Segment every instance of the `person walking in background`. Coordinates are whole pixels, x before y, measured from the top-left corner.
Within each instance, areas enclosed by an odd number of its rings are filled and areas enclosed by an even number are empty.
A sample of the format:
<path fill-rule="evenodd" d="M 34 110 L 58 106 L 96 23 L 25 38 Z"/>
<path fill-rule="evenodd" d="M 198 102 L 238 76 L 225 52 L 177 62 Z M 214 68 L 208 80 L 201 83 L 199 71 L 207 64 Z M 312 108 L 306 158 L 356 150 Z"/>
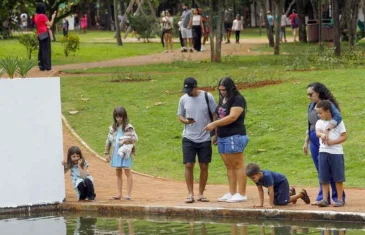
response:
<path fill-rule="evenodd" d="M 284 11 L 283 12 L 281 18 L 281 22 L 280 37 L 280 41 L 283 42 L 287 42 L 286 35 L 286 15 Z"/>
<path fill-rule="evenodd" d="M 246 147 L 249 139 L 246 132 L 246 128 L 244 122 L 247 110 L 247 106 L 245 98 L 239 92 L 233 80 L 229 77 L 225 77 L 220 80 L 218 85 L 219 97 L 219 103 L 216 112 L 218 115 L 218 120 L 209 123 L 205 128 L 206 131 L 211 131 L 217 128 L 218 137 L 217 141 L 218 147 L 218 151 L 220 154 L 226 167 L 229 185 L 229 192 L 216 200 L 220 202 L 241 202 L 247 200 L 246 191 L 247 178 L 245 170 L 244 157 L 244 150 Z"/>
<path fill-rule="evenodd" d="M 333 204 L 334 207 L 343 207 L 345 203 L 343 197 L 343 182 L 345 182 L 345 174 L 344 159 L 342 143 L 346 140 L 347 136 L 346 129 L 342 120 L 337 127 L 329 131 L 329 134 L 326 130 L 332 119 L 331 107 L 332 103 L 328 100 L 320 100 L 317 105 L 317 112 L 320 118 L 316 124 L 316 136 L 320 139 L 319 160 L 319 182 L 322 183 L 323 193 L 325 195 L 329 194 L 329 189 L 330 181 L 335 182 L 335 187 L 337 192 L 338 198 Z M 329 202 L 325 197 L 316 204 L 320 207 L 325 207 L 329 206 Z"/>
<path fill-rule="evenodd" d="M 183 160 L 185 167 L 185 177 L 188 190 L 188 196 L 185 200 L 185 203 L 191 203 L 195 202 L 194 195 L 194 167 L 197 154 L 200 168 L 200 175 L 198 199 L 196 200 L 203 202 L 208 202 L 209 200 L 203 196 L 208 177 L 208 167 L 212 157 L 212 151 L 210 133 L 207 131 L 202 131 L 206 125 L 212 121 L 214 112 L 216 105 L 214 98 L 211 94 L 198 89 L 196 78 L 189 77 L 184 80 L 183 92 L 185 93 L 180 99 L 177 113 L 179 121 L 184 125 L 182 144 Z"/>
<path fill-rule="evenodd" d="M 83 14 L 85 15 L 81 18 L 81 29 L 82 29 L 85 34 L 88 27 L 88 23 L 87 14 Z"/>
<path fill-rule="evenodd" d="M 89 165 L 84 158 L 80 148 L 76 146 L 73 146 L 68 149 L 67 160 L 62 162 L 62 165 L 64 165 L 64 173 L 67 173 L 70 169 L 72 183 L 77 193 L 79 200 L 83 200 L 87 199 L 91 201 L 95 200 L 96 195 L 94 191 L 93 179 L 88 170 Z"/>
<path fill-rule="evenodd" d="M 243 23 L 241 19 L 240 20 L 240 16 L 238 13 L 236 16 L 236 19 L 233 21 L 232 30 L 235 31 L 236 41 L 236 43 L 239 43 L 240 37 L 240 31 L 243 30 Z"/>
<path fill-rule="evenodd" d="M 160 27 L 161 25 L 161 42 L 163 49 L 165 46 L 165 35 L 164 37 L 165 33 L 165 30 L 163 24 L 163 22 L 162 22 L 165 16 L 165 11 L 162 11 L 161 14 Z"/>
<path fill-rule="evenodd" d="M 271 11 L 267 11 L 267 16 L 269 27 L 272 33 L 273 31 L 274 33 L 274 22 L 273 22 L 274 20 L 272 14 L 271 16 Z"/>
<path fill-rule="evenodd" d="M 28 21 L 28 15 L 26 13 L 22 13 L 20 16 L 20 20 L 21 26 L 22 31 L 27 31 Z"/>
<path fill-rule="evenodd" d="M 232 25 L 234 18 L 233 8 L 229 8 L 224 11 L 224 27 L 226 34 L 226 44 L 229 44 L 230 42 L 230 38 L 232 29 Z"/>
<path fill-rule="evenodd" d="M 50 71 L 51 69 L 51 36 L 49 32 L 48 27 L 52 27 L 57 12 L 55 11 L 52 15 L 51 21 L 50 22 L 45 14 L 46 12 L 46 8 L 44 3 L 37 3 L 36 6 L 36 14 L 34 18 L 34 21 L 36 25 L 39 44 L 38 59 L 38 64 L 40 71 Z"/>
<path fill-rule="evenodd" d="M 193 52 L 192 43 L 192 22 L 193 14 L 191 10 L 190 11 L 187 4 L 183 4 L 182 7 L 183 7 L 182 20 L 182 27 L 181 34 L 182 32 L 182 37 L 184 40 L 184 46 L 182 52 L 187 52 L 187 48 L 188 42 L 190 47 L 189 51 L 192 52 Z"/>
<path fill-rule="evenodd" d="M 182 32 L 181 34 L 182 26 L 182 21 L 181 18 L 178 22 L 179 38 L 181 47 L 181 51 L 183 51 L 184 47 L 184 39 L 182 37 Z"/>
<path fill-rule="evenodd" d="M 309 105 L 307 118 L 308 128 L 306 132 L 306 136 L 303 148 L 304 155 L 308 155 L 308 146 L 310 149 L 311 155 L 318 174 L 319 172 L 319 155 L 320 143 L 319 139 L 316 134 L 316 124 L 319 119 L 316 109 L 317 104 L 322 100 L 328 100 L 332 103 L 331 107 L 332 119 L 329 123 L 324 132 L 326 135 L 340 123 L 341 123 L 342 119 L 338 103 L 335 98 L 327 87 L 321 83 L 315 82 L 307 85 L 307 95 L 311 102 Z M 330 203 L 330 197 L 329 193 L 326 195 L 323 194 L 322 189 L 322 184 L 320 184 L 319 191 L 316 200 L 312 205 L 316 205 L 326 197 L 328 202 Z M 335 184 L 331 179 L 332 197 L 333 201 L 338 201 L 338 195 Z M 345 192 L 343 192 L 343 201 L 345 201 Z"/>
<path fill-rule="evenodd" d="M 63 36 L 66 37 L 68 36 L 69 24 L 68 20 L 65 18 L 64 18 L 62 22 Z"/>
<path fill-rule="evenodd" d="M 162 23 L 163 27 L 165 44 L 166 48 L 165 52 L 167 53 L 168 51 L 169 45 L 170 47 L 171 52 L 173 52 L 173 41 L 172 37 L 173 29 L 173 19 L 171 16 L 169 11 L 167 10 L 165 11 L 165 15 L 162 19 Z"/>
<path fill-rule="evenodd" d="M 123 173 L 123 169 L 127 179 L 127 196 L 123 198 L 131 201 L 131 194 L 133 183 L 132 171 L 131 171 L 133 164 L 133 160 L 132 156 L 125 156 L 121 157 L 118 153 L 120 147 L 125 144 L 135 144 L 138 139 L 138 137 L 133 126 L 129 122 L 129 121 L 126 109 L 120 106 L 114 109 L 113 114 L 113 124 L 109 127 L 109 131 L 106 142 L 105 151 L 106 161 L 109 162 L 111 161 L 111 166 L 116 168 L 117 184 L 117 194 L 109 199 L 114 200 L 120 200 L 122 197 Z M 112 155 L 110 155 L 110 149 L 113 148 Z M 134 154 L 136 150 L 132 150 L 132 154 Z M 124 136 L 128 136 L 128 138 L 121 138 Z M 127 131 L 130 134 L 126 135 Z"/>
<path fill-rule="evenodd" d="M 295 9 L 293 9 L 291 14 L 290 14 L 288 18 L 289 18 L 291 22 L 292 30 L 293 34 L 294 42 L 297 42 L 297 38 L 296 40 L 297 35 L 297 31 L 299 24 L 299 19 Z"/>
<path fill-rule="evenodd" d="M 207 14 L 204 18 L 203 16 L 203 24 L 204 28 L 203 39 L 202 47 L 201 48 L 203 52 L 205 49 L 205 45 L 206 43 L 209 39 L 210 30 L 209 26 L 210 22 L 209 23 L 210 19 L 208 15 Z"/>
<path fill-rule="evenodd" d="M 302 189 L 300 193 L 296 194 L 294 188 L 289 188 L 289 183 L 285 175 L 280 173 L 267 170 L 261 170 L 258 164 L 253 163 L 249 163 L 246 168 L 246 174 L 256 185 L 259 192 L 260 201 L 260 205 L 255 205 L 254 207 L 264 207 L 264 194 L 263 187 L 268 188 L 269 198 L 269 206 L 266 206 L 267 209 L 271 209 L 275 206 L 281 206 L 286 205 L 290 203 L 296 204 L 297 199 L 302 199 L 306 204 L 310 204 L 310 199 L 305 189 Z"/>
<path fill-rule="evenodd" d="M 201 50 L 201 41 L 202 33 L 204 33 L 203 17 L 200 15 L 197 9 L 193 9 L 192 27 L 193 41 L 193 46 L 196 51 L 200 52 Z"/>

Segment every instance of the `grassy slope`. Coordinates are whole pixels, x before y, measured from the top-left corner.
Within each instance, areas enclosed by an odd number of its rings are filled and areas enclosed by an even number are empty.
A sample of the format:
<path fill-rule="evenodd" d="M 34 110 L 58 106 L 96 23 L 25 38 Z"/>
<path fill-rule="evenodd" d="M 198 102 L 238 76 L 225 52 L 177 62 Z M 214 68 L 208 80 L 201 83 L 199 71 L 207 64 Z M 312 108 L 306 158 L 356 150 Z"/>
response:
<path fill-rule="evenodd" d="M 93 148 L 102 153 L 108 127 L 111 123 L 113 106 L 122 105 L 127 108 L 130 118 L 140 137 L 137 147 L 137 155 L 134 169 L 149 174 L 183 180 L 183 171 L 181 151 L 181 132 L 183 127 L 176 119 L 177 106 L 183 78 L 192 75 L 198 79 L 200 87 L 216 85 L 218 79 L 226 75 L 231 75 L 241 81 L 247 80 L 251 82 L 256 80 L 273 79 L 281 79 L 286 82 L 279 85 L 243 90 L 248 103 L 248 111 L 246 123 L 250 138 L 246 152 L 247 158 L 246 162 L 258 162 L 265 168 L 285 173 L 292 184 L 317 185 L 316 173 L 310 156 L 303 156 L 302 149 L 306 124 L 306 112 L 308 101 L 306 94 L 306 85 L 313 81 L 323 82 L 331 89 L 340 103 L 349 138 L 345 145 L 347 186 L 364 187 L 365 185 L 358 176 L 362 174 L 361 166 L 363 161 L 360 151 L 364 146 L 363 141 L 365 137 L 364 120 L 357 118 L 363 116 L 363 92 L 360 85 L 365 72 L 361 69 L 328 71 L 296 72 L 285 72 L 282 66 L 278 66 L 283 57 L 260 57 L 260 62 L 253 63 L 258 57 L 243 57 L 232 62 L 218 65 L 195 63 L 176 63 L 172 65 L 147 66 L 104 70 L 104 72 L 117 72 L 121 78 L 129 71 L 128 76 L 138 78 L 150 77 L 153 81 L 129 83 L 112 83 L 110 76 L 99 76 L 74 79 L 68 78 L 62 79 L 62 94 L 63 112 L 76 130 Z M 213 161 L 210 168 L 209 183 L 226 183 L 225 169 L 215 147 Z M 68 115 L 68 110 L 80 110 L 79 114 L 72 116 Z M 80 96 L 90 98 L 87 102 L 81 101 Z M 274 66 L 262 66 L 269 63 Z M 218 93 L 213 92 L 216 98 Z"/>

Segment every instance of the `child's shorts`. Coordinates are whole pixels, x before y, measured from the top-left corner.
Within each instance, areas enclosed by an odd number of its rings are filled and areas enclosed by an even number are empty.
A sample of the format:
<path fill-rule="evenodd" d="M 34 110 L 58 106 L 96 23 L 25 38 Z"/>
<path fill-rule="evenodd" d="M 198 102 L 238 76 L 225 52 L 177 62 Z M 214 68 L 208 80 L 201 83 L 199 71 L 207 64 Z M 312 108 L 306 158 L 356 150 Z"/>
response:
<path fill-rule="evenodd" d="M 274 188 L 274 205 L 287 205 L 290 201 L 289 188 L 289 184 L 286 178 L 285 180 L 280 183 L 276 186 Z"/>
<path fill-rule="evenodd" d="M 330 183 L 330 179 L 332 179 L 334 183 L 335 182 L 345 182 L 345 178 L 344 155 L 342 154 L 332 154 L 325 152 L 321 152 L 320 151 L 318 160 L 319 162 L 319 182 L 322 183 L 326 183 L 324 184 Z"/>
<path fill-rule="evenodd" d="M 228 154 L 239 153 L 244 152 L 244 150 L 247 145 L 249 139 L 247 135 L 232 135 L 234 136 L 230 136 L 222 138 L 218 137 L 217 142 L 218 148 L 218 152 L 221 154 Z"/>

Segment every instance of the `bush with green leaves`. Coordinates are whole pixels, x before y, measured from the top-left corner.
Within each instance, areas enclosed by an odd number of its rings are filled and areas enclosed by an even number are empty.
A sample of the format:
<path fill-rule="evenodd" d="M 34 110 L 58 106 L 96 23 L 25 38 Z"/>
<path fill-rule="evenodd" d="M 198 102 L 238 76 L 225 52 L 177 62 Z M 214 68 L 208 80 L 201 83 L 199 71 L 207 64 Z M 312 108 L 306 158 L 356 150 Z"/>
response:
<path fill-rule="evenodd" d="M 130 27 L 131 25 L 132 29 L 136 31 L 140 36 L 145 41 L 149 42 L 149 38 L 152 38 L 159 34 L 161 31 L 160 27 L 157 21 L 153 16 L 141 15 L 137 15 L 135 16 L 129 16 L 128 18 L 130 22 Z"/>
<path fill-rule="evenodd" d="M 31 34 L 22 34 L 19 39 L 19 42 L 26 48 L 27 54 L 28 59 L 31 59 L 32 52 L 36 50 L 38 50 L 39 46 L 39 41 L 38 41 L 36 32 L 35 32 Z"/>
<path fill-rule="evenodd" d="M 13 57 L 9 55 L 9 56 L 0 59 L 0 78 L 3 74 L 7 74 L 12 80 L 17 72 L 22 78 L 25 78 L 30 70 L 35 66 L 37 65 L 37 61 L 31 60 L 26 58 L 22 59 L 24 58 Z"/>
<path fill-rule="evenodd" d="M 69 33 L 68 36 L 62 38 L 61 41 L 62 44 L 64 48 L 64 54 L 67 58 L 71 51 L 72 52 L 75 54 L 78 49 L 79 51 L 80 39 L 78 36 L 71 33 Z"/>

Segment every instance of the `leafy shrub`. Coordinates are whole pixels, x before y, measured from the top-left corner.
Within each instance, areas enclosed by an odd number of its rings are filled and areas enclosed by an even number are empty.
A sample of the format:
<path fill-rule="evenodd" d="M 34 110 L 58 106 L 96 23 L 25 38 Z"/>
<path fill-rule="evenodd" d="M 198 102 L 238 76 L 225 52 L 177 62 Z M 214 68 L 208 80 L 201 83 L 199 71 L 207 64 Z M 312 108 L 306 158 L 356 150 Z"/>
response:
<path fill-rule="evenodd" d="M 23 78 L 27 77 L 28 72 L 35 66 L 37 65 L 37 61 L 31 60 L 32 59 L 27 59 L 19 58 L 17 61 L 17 73 Z"/>
<path fill-rule="evenodd" d="M 8 56 L 5 58 L 0 59 L 0 77 L 4 74 L 6 73 L 12 80 L 17 72 L 22 78 L 25 78 L 30 70 L 35 66 L 37 65 L 37 61 L 32 60 L 25 58 L 26 59 L 15 57 Z"/>
<path fill-rule="evenodd" d="M 13 79 L 17 69 L 18 60 L 17 57 L 11 57 L 10 55 L 5 58 L 0 59 L 0 69 L 2 68 L 8 75 L 11 79 Z"/>
<path fill-rule="evenodd" d="M 155 18 L 153 16 L 141 15 L 137 15 L 135 16 L 129 16 L 128 18 L 130 22 L 132 29 L 136 31 L 144 40 L 145 41 L 149 42 L 148 38 L 152 38 L 160 32 L 161 32 L 159 25 Z"/>
<path fill-rule="evenodd" d="M 36 32 L 35 32 L 31 34 L 22 34 L 19 39 L 19 42 L 24 46 L 25 46 L 27 53 L 28 59 L 31 59 L 32 52 L 36 50 L 38 50 L 39 44 L 37 37 Z"/>
<path fill-rule="evenodd" d="M 72 51 L 75 54 L 77 50 L 79 50 L 80 39 L 78 36 L 71 33 L 68 33 L 68 36 L 62 38 L 61 41 L 62 44 L 64 48 L 64 54 L 66 58 Z"/>

